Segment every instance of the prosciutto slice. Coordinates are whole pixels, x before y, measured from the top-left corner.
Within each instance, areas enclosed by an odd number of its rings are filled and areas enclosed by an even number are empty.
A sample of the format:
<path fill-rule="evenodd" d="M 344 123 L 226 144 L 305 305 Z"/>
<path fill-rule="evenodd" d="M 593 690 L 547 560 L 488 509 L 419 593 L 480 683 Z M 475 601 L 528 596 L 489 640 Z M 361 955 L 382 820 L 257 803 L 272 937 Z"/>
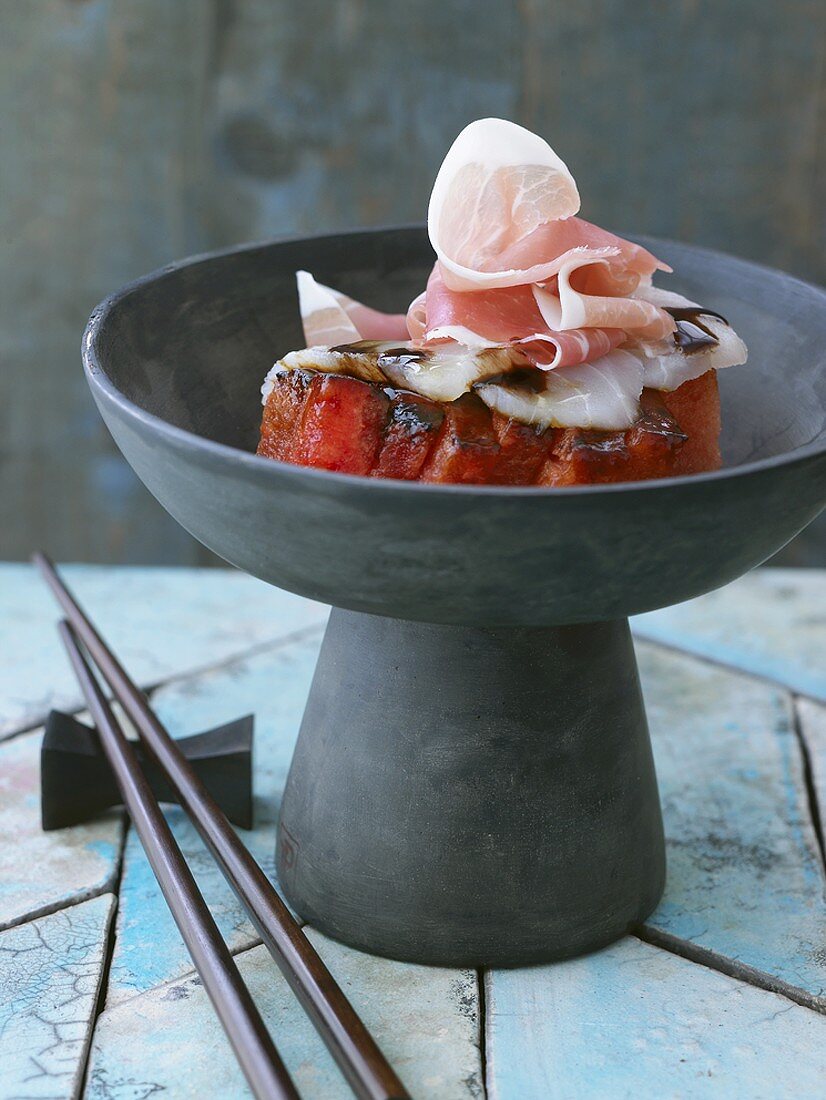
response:
<path fill-rule="evenodd" d="M 670 391 L 708 371 L 746 361 L 746 347 L 729 325 L 709 314 L 701 322 L 715 339 L 689 349 L 668 309 L 692 306 L 686 299 L 653 286 L 652 275 L 670 269 L 648 250 L 578 217 L 580 200 L 575 181 L 564 163 L 543 139 L 503 119 L 482 119 L 464 129 L 448 152 L 434 184 L 428 211 L 428 233 L 437 257 L 426 288 L 410 305 L 407 315 L 382 313 L 316 281 L 307 271 L 296 273 L 307 349 L 283 360 L 278 369 L 297 369 L 299 364 L 379 383 L 382 378 L 437 401 L 452 402 L 473 388 L 490 407 L 527 424 L 622 430 L 636 421 L 642 387 Z M 523 377 L 523 368 L 531 366 L 544 371 Z M 403 343 L 410 354 L 390 354 Z M 359 349 L 340 346 L 368 341 Z"/>
<path fill-rule="evenodd" d="M 748 354 L 745 343 L 727 323 L 711 314 L 701 314 L 702 325 L 717 339 L 716 345 L 685 355 L 671 338 L 657 340 L 629 338 L 624 347 L 639 358 L 643 365 L 645 386 L 666 392 L 675 390 L 686 382 L 702 376 L 709 370 L 719 370 L 746 363 Z M 635 296 L 660 306 L 702 309 L 698 304 L 676 293 L 649 284 L 639 287 Z"/>
<path fill-rule="evenodd" d="M 318 283 L 308 271 L 298 271 L 296 275 L 300 309 L 305 338 L 307 346 L 324 346 L 328 347 L 365 340 L 407 340 L 408 334 L 405 314 L 388 314 L 372 309 L 334 289 Z"/>
<path fill-rule="evenodd" d="M 576 184 L 568 168 L 544 140 L 525 129 L 506 120 L 489 118 L 472 122 L 457 137 L 443 161 L 434 184 L 428 210 L 428 232 L 435 251 L 444 268 L 446 281 L 454 289 L 475 289 L 529 282 L 513 271 L 499 270 L 498 259 L 539 227 L 576 214 L 581 204 Z"/>
<path fill-rule="evenodd" d="M 669 267 L 641 246 L 624 239 L 581 218 L 573 216 L 564 220 L 552 221 L 538 227 L 527 236 L 513 243 L 496 258 L 497 263 L 509 268 L 513 281 L 526 282 L 542 282 L 557 274 L 565 262 L 579 255 L 586 263 L 607 260 L 616 294 L 632 293 L 642 276 L 647 276 L 658 270 L 671 271 Z"/>
<path fill-rule="evenodd" d="M 656 304 L 632 295 L 638 284 L 638 278 L 635 274 L 613 270 L 609 259 L 584 252 L 568 254 L 558 273 L 554 290 L 536 284 L 532 290 L 545 324 L 561 331 L 578 328 L 615 327 L 648 339 L 660 339 L 673 332 L 675 325 L 673 318 Z M 629 294 L 616 293 L 621 282 L 632 283 Z"/>
<path fill-rule="evenodd" d="M 536 285 L 543 295 L 537 300 L 547 327 L 558 332 L 584 328 L 621 328 L 653 339 L 673 331 L 674 321 L 655 304 L 630 299 L 641 280 L 658 269 L 671 270 L 646 250 L 576 216 L 580 204 L 574 180 L 566 166 L 542 139 L 505 120 L 483 119 L 469 125 L 458 137 L 445 158 L 433 188 L 428 215 L 428 230 L 447 289 L 472 293 L 508 287 Z"/>
<path fill-rule="evenodd" d="M 550 327 L 543 317 L 531 286 L 516 286 L 469 292 L 458 292 L 450 289 L 445 282 L 438 262 L 432 271 L 423 300 L 416 299 L 408 315 L 408 326 L 413 337 L 426 346 L 448 340 L 475 349 L 509 346 L 517 347 L 528 361 L 546 370 L 581 363 L 604 355 L 624 339 L 625 335 L 620 328 L 579 328 L 561 332 Z"/>
<path fill-rule="evenodd" d="M 580 198 L 570 171 L 545 141 L 521 127 L 501 119 L 481 119 L 462 130 L 446 156 L 435 181 L 428 210 L 428 233 L 450 289 L 468 290 L 542 282 L 557 274 L 564 254 L 573 249 L 616 249 L 624 268 L 639 275 L 663 266 L 642 248 L 575 217 L 580 207 Z"/>
<path fill-rule="evenodd" d="M 611 431 L 624 430 L 632 426 L 639 415 L 639 400 L 643 385 L 643 368 L 640 358 L 618 349 L 591 363 L 562 368 L 547 373 L 543 390 L 500 382 L 480 383 L 475 390 L 490 408 L 504 415 L 543 429 L 549 427 L 575 427 Z"/>

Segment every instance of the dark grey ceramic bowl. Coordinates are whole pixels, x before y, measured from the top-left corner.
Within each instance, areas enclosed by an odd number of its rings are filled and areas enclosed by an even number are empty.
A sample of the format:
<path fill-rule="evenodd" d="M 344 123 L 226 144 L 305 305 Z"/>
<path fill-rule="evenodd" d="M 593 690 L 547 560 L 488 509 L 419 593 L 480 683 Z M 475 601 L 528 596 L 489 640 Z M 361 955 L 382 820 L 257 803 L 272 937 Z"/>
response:
<path fill-rule="evenodd" d="M 84 360 L 93 395 L 119 447 L 150 490 L 184 527 L 232 564 L 281 587 L 336 605 L 330 622 L 282 808 L 279 872 L 288 896 L 303 915 L 339 939 L 384 953 L 431 962 L 505 964 L 558 957 L 605 943 L 652 910 L 663 886 L 663 844 L 656 785 L 626 616 L 686 599 L 724 584 L 765 560 L 806 525 L 826 501 L 826 294 L 784 274 L 705 250 L 660 240 L 643 241 L 678 272 L 667 284 L 727 316 L 750 346 L 750 364 L 721 372 L 725 469 L 689 478 L 564 489 L 444 486 L 375 480 L 295 467 L 255 456 L 262 380 L 275 358 L 303 344 L 293 276 L 298 267 L 380 308 L 399 310 L 423 287 L 433 258 L 423 229 L 401 228 L 257 245 L 184 261 L 140 280 L 107 299 L 93 314 L 84 341 Z"/>
<path fill-rule="evenodd" d="M 255 246 L 185 261 L 138 281 L 105 301 L 93 315 L 85 339 L 85 363 L 94 397 L 120 448 L 149 489 L 186 529 L 232 564 L 283 588 L 354 610 L 432 622 L 543 625 L 617 618 L 687 599 L 724 584 L 763 561 L 800 531 L 824 507 L 826 485 L 826 294 L 778 272 L 697 248 L 656 240 L 644 242 L 675 268 L 669 284 L 726 315 L 750 345 L 749 365 L 721 372 L 726 467 L 722 472 L 645 483 L 560 489 L 448 486 L 387 482 L 295 467 L 256 456 L 261 381 L 276 357 L 303 344 L 294 284 L 297 266 L 379 307 L 401 309 L 424 284 L 433 258 L 424 232 L 416 228 L 356 233 Z"/>

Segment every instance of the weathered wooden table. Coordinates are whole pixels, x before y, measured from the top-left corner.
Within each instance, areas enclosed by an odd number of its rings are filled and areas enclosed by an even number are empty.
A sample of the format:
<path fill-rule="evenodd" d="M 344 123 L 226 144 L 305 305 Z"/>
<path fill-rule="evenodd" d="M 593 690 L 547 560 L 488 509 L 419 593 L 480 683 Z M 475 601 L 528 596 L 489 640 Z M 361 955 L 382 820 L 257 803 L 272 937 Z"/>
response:
<path fill-rule="evenodd" d="M 645 927 L 598 954 L 556 965 L 480 974 L 403 964 L 364 955 L 309 932 L 416 1097 L 574 1098 L 589 1097 L 812 1097 L 826 1093 L 826 912 L 821 824 L 826 808 L 826 572 L 763 570 L 703 599 L 635 620 L 669 844 L 669 876 L 665 899 Z M 38 757 L 42 723 L 50 707 L 77 709 L 79 699 L 54 632 L 55 605 L 28 565 L 0 566 L 0 1097 L 85 1097 L 139 1100 L 156 1094 L 229 1100 L 247 1091 L 136 840 L 119 812 L 85 826 L 45 835 L 39 830 Z M 326 617 L 324 608 L 228 571 L 75 567 L 65 573 L 174 733 L 190 733 L 253 710 L 257 718 L 256 828 L 243 836 L 268 871 L 273 871 L 274 816 Z M 347 1097 L 346 1087 L 193 831 L 174 808 L 168 816 L 305 1097 Z"/>

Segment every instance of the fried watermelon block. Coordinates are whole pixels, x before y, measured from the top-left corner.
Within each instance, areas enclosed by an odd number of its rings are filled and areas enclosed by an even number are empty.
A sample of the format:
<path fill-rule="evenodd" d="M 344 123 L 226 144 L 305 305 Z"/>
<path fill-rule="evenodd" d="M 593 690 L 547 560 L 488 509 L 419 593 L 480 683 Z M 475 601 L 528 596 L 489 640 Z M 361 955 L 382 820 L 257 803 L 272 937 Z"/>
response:
<path fill-rule="evenodd" d="M 302 465 L 377 477 L 449 483 L 564 486 L 628 481 L 682 475 L 720 468 L 720 412 L 716 373 L 712 371 L 668 394 L 645 389 L 641 399 L 642 413 L 635 426 L 625 431 L 611 432 L 576 429 L 537 429 L 492 412 L 471 392 L 450 403 L 438 403 L 412 393 L 390 389 L 347 376 L 294 369 L 277 374 L 264 409 L 259 454 Z"/>
<path fill-rule="evenodd" d="M 302 465 L 355 474 L 368 475 L 374 466 L 381 444 L 390 401 L 382 388 L 346 376 L 295 371 L 289 371 L 276 376 L 265 407 L 258 453 Z M 310 381 L 296 381 L 296 375 L 306 375 Z"/>
<path fill-rule="evenodd" d="M 489 484 L 495 481 L 501 448 L 493 427 L 490 411 L 476 394 L 466 393 L 453 402 L 444 404 L 444 420 L 433 447 L 421 471 L 420 480 L 441 483 Z"/>
<path fill-rule="evenodd" d="M 500 447 L 500 457 L 496 467 L 494 481 L 500 484 L 529 485 L 535 483 L 538 474 L 548 457 L 552 441 L 555 436 L 555 431 L 538 429 L 507 417 L 497 412 L 492 412 L 492 425 Z"/>
<path fill-rule="evenodd" d="M 293 444 L 300 426 L 303 409 L 312 380 L 316 377 L 315 372 L 300 370 L 282 370 L 274 377 L 272 389 L 264 406 L 259 444 L 257 454 L 283 461 L 294 461 L 292 457 Z"/>
<path fill-rule="evenodd" d="M 720 449 L 721 417 L 717 372 L 712 370 L 698 378 L 685 383 L 673 392 L 661 394 L 665 407 L 679 424 L 687 439 L 676 458 L 672 476 L 683 475 L 718 469 L 723 463 Z"/>
<path fill-rule="evenodd" d="M 438 403 L 409 392 L 402 391 L 391 393 L 388 419 L 377 461 L 370 476 L 406 480 L 418 479 L 444 420 L 444 411 Z"/>
<path fill-rule="evenodd" d="M 716 373 L 710 370 L 700 378 L 688 382 L 672 393 L 644 390 L 641 399 L 642 415 L 633 427 L 623 432 L 606 432 L 572 429 L 561 430 L 552 445 L 551 453 L 537 480 L 537 484 L 558 486 L 632 481 L 674 476 L 719 468 L 721 461 L 719 447 L 720 415 Z"/>

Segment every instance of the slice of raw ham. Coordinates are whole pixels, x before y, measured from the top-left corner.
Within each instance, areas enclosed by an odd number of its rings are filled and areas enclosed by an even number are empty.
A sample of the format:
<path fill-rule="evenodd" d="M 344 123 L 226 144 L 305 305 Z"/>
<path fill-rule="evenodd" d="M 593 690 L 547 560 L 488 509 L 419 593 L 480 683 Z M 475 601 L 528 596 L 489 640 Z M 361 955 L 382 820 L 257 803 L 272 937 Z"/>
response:
<path fill-rule="evenodd" d="M 444 341 L 454 341 L 473 349 L 516 346 L 531 363 L 544 369 L 552 369 L 598 358 L 622 342 L 626 334 L 619 329 L 595 328 L 555 331 L 545 323 L 532 287 L 524 285 L 466 292 L 452 290 L 445 284 L 438 262 L 430 275 L 424 301 L 425 318 L 421 324 L 408 318 L 408 327 L 417 329 L 419 342 L 428 345 Z M 411 313 L 420 309 L 417 299 L 411 307 Z"/>
<path fill-rule="evenodd" d="M 492 410 L 539 428 L 558 427 L 579 427 L 613 431 L 630 428 L 639 417 L 639 401 L 643 386 L 643 368 L 640 358 L 617 348 L 594 362 L 556 369 L 545 374 L 543 388 L 506 381 L 477 384 L 475 389 L 479 396 Z"/>
<path fill-rule="evenodd" d="M 428 231 L 432 245 L 444 267 L 447 282 L 456 289 L 510 285 L 531 279 L 509 278 L 514 272 L 497 271 L 496 258 L 546 223 L 576 215 L 581 201 L 571 172 L 545 141 L 526 129 L 502 119 L 488 118 L 472 122 L 458 135 L 442 163 L 432 190 L 428 212 Z"/>
<path fill-rule="evenodd" d="M 592 258 L 612 258 L 615 267 L 631 274 L 645 274 L 662 265 L 645 250 L 574 216 L 581 205 L 573 177 L 563 162 L 541 138 L 512 123 L 499 119 L 482 119 L 465 127 L 447 153 L 434 185 L 428 210 L 428 232 L 448 286 L 458 291 L 544 282 L 557 275 L 569 251 L 586 249 L 596 254 Z M 633 291 L 636 281 L 626 281 L 624 293 Z"/>
<path fill-rule="evenodd" d="M 426 317 L 426 291 L 422 291 L 410 304 L 406 317 L 406 322 L 409 335 L 412 341 L 419 342 L 424 339 L 427 326 Z"/>
<path fill-rule="evenodd" d="M 513 243 L 498 257 L 498 261 L 512 270 L 514 274 L 520 271 L 532 274 L 532 268 L 543 264 L 551 268 L 551 275 L 556 274 L 564 261 L 571 253 L 593 254 L 594 259 L 609 259 L 613 272 L 617 294 L 631 293 L 641 278 L 648 276 L 657 270 L 671 271 L 669 267 L 643 247 L 618 236 L 581 218 L 573 216 L 563 220 L 552 221 L 540 226 L 526 237 Z M 528 278 L 528 282 L 544 282 L 543 278 Z"/>
<path fill-rule="evenodd" d="M 687 382 L 701 377 L 710 370 L 720 370 L 747 362 L 748 353 L 745 343 L 727 323 L 714 315 L 700 313 L 701 324 L 718 340 L 715 345 L 686 354 L 676 345 L 670 336 L 662 340 L 641 339 L 635 332 L 622 347 L 640 358 L 643 365 L 645 387 L 667 392 L 674 391 Z M 677 293 L 647 284 L 638 288 L 634 296 L 660 307 L 692 308 L 702 310 L 701 306 Z"/>
<path fill-rule="evenodd" d="M 300 309 L 305 338 L 307 346 L 324 346 L 328 347 L 367 340 L 406 340 L 408 336 L 406 316 L 402 314 L 388 314 L 370 308 L 340 292 L 317 282 L 308 271 L 297 271 L 296 275 Z"/>
<path fill-rule="evenodd" d="M 306 345 L 328 347 L 355 341 L 361 339 L 360 334 L 331 289 L 317 282 L 309 272 L 301 270 L 296 272 L 296 277 L 300 310 Z"/>
<path fill-rule="evenodd" d="M 570 253 L 558 272 L 555 293 L 540 286 L 533 286 L 533 294 L 544 321 L 549 327 L 562 331 L 581 328 L 602 327 L 618 328 L 651 339 L 659 339 L 673 332 L 675 325 L 673 318 L 663 309 L 649 301 L 629 295 L 616 294 L 618 277 L 607 259 L 584 253 Z"/>
<path fill-rule="evenodd" d="M 333 290 L 334 295 L 350 320 L 355 326 L 363 340 L 377 340 L 384 341 L 407 340 L 408 334 L 405 313 L 391 314 L 376 310 L 350 298 L 340 292 Z"/>

